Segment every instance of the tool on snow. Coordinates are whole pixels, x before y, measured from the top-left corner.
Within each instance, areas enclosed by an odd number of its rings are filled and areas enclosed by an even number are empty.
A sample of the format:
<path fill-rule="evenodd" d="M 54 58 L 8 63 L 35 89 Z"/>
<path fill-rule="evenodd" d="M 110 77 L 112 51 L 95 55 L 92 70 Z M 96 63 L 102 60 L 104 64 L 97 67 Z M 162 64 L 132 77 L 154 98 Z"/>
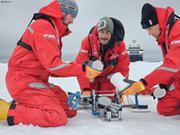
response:
<path fill-rule="evenodd" d="M 72 109 L 76 109 L 79 104 L 81 96 L 80 92 L 79 91 L 75 93 L 69 92 L 68 93 L 69 97 L 67 101 L 67 105 L 71 108 L 70 109 L 74 110 Z"/>

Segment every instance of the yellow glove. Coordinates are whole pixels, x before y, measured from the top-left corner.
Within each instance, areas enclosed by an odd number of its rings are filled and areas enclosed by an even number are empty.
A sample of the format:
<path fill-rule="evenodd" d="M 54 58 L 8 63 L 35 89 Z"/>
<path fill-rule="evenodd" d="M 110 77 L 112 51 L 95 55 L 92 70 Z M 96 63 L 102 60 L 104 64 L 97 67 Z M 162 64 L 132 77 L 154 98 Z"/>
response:
<path fill-rule="evenodd" d="M 138 81 L 140 82 L 135 82 L 133 83 L 128 87 L 124 90 L 123 91 L 123 95 L 133 95 L 142 91 L 145 90 L 145 86 L 141 83 L 143 82 Z"/>
<path fill-rule="evenodd" d="M 98 76 L 101 72 L 88 66 L 86 66 L 86 79 L 87 77 L 90 81 L 91 80 Z"/>
<path fill-rule="evenodd" d="M 103 68 L 103 63 L 99 60 L 95 60 L 97 61 L 89 61 L 85 63 L 84 63 L 86 75 L 86 77 L 90 80 L 94 79 L 96 77 L 102 72 Z"/>

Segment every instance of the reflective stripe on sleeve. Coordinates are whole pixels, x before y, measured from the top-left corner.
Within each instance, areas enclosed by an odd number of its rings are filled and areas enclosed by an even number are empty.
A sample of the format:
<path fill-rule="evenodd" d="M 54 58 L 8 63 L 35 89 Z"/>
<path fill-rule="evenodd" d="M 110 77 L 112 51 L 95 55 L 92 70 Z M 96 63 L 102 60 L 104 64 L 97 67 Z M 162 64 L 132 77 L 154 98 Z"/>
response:
<path fill-rule="evenodd" d="M 55 86 L 54 84 L 50 83 L 49 82 L 49 87 L 52 88 L 56 87 Z"/>
<path fill-rule="evenodd" d="M 32 34 L 35 32 L 33 30 L 30 26 L 26 29 Z"/>
<path fill-rule="evenodd" d="M 53 71 L 58 70 L 70 65 L 71 64 L 65 63 L 62 64 L 53 68 L 48 69 L 51 71 Z"/>
<path fill-rule="evenodd" d="M 172 72 L 178 72 L 180 70 L 178 69 L 166 67 L 160 67 L 155 70 L 162 70 Z"/>
<path fill-rule="evenodd" d="M 171 42 L 171 45 L 178 45 L 176 44 L 180 45 L 180 40 L 175 40 Z"/>
<path fill-rule="evenodd" d="M 49 88 L 43 83 L 29 83 L 29 86 L 32 88 L 36 88 L 40 89 L 45 88 Z"/>
<path fill-rule="evenodd" d="M 86 50 L 81 49 L 80 52 L 83 53 L 88 53 L 88 51 Z"/>
<path fill-rule="evenodd" d="M 122 52 L 122 56 L 123 55 L 127 54 L 127 51 L 123 51 L 125 52 Z"/>
<path fill-rule="evenodd" d="M 169 88 L 169 91 L 171 91 L 175 89 L 175 88 L 174 84 L 171 84 Z"/>

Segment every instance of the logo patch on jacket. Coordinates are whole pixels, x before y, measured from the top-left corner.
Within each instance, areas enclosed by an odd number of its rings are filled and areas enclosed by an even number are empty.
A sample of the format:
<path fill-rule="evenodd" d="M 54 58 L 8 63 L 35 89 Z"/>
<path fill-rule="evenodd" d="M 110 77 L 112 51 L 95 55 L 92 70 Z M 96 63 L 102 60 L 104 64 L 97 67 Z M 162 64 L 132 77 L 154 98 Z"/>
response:
<path fill-rule="evenodd" d="M 122 51 L 122 55 L 126 55 L 127 53 L 127 51 L 124 51 L 123 53 Z"/>
<path fill-rule="evenodd" d="M 55 35 L 49 34 L 44 34 L 43 37 L 49 39 L 55 39 Z"/>

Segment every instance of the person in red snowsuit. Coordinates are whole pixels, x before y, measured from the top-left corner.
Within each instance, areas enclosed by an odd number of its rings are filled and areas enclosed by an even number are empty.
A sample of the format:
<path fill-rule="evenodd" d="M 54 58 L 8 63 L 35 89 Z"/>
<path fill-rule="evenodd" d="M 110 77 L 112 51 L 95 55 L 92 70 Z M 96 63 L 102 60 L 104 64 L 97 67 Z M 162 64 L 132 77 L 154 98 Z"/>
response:
<path fill-rule="evenodd" d="M 145 93 L 146 92 L 151 89 L 150 93 L 154 94 L 155 97 L 155 93 L 156 88 L 152 88 L 157 85 L 161 88 L 160 90 L 162 93 L 162 90 L 166 90 L 166 94 L 162 97 L 158 99 L 157 110 L 160 114 L 165 116 L 178 115 L 180 114 L 180 20 L 176 19 L 177 15 L 174 14 L 174 10 L 170 7 L 164 8 L 159 7 L 155 7 L 150 4 L 146 3 L 143 7 L 142 9 L 141 24 L 143 29 L 146 29 L 150 36 L 152 36 L 157 40 L 158 44 L 161 48 L 164 59 L 162 65 L 161 65 L 152 72 L 146 76 L 138 82 L 131 85 L 124 93 L 129 94 L 134 93 L 134 90 L 139 91 L 141 91 L 145 89 Z"/>
<path fill-rule="evenodd" d="M 70 110 L 66 102 L 68 98 L 67 94 L 59 87 L 55 85 L 48 82 L 49 76 L 58 77 L 81 76 L 85 76 L 85 74 L 82 70 L 82 65 L 75 63 L 66 63 L 61 60 L 61 51 L 62 45 L 61 38 L 69 34 L 70 30 L 68 29 L 68 25 L 72 23 L 78 12 L 78 8 L 74 0 L 55 0 L 48 5 L 40 9 L 39 13 L 34 15 L 33 21 L 30 24 L 17 44 L 9 61 L 8 66 L 8 71 L 6 77 L 6 83 L 10 94 L 16 103 L 12 103 L 8 111 L 7 121 L 9 125 L 15 125 L 20 123 L 27 124 L 31 124 L 44 127 L 59 126 L 66 125 L 68 116 L 70 118 L 76 115 L 76 110 Z"/>
<path fill-rule="evenodd" d="M 180 66 L 180 33 L 180 21 L 176 19 L 175 18 L 174 10 L 170 7 L 164 8 L 156 7 L 156 8 L 149 4 L 145 4 L 142 9 L 142 19 L 141 23 L 143 28 L 147 30 L 149 34 L 150 35 L 156 38 L 158 44 L 161 48 L 164 59 L 163 64 L 151 73 L 144 78 L 144 80 L 146 88 L 150 88 L 157 84 L 160 84 L 160 87 L 166 89 L 167 91 L 166 95 L 162 98 L 158 100 L 157 109 L 159 113 L 166 116 L 180 114 L 180 70 L 179 72 Z"/>
<path fill-rule="evenodd" d="M 124 36 L 125 32 L 122 23 L 118 20 L 114 18 L 108 17 L 104 17 L 99 20 L 98 24 L 91 29 L 89 34 L 83 39 L 79 53 L 76 58 L 76 62 L 80 64 L 90 60 L 91 61 L 99 60 L 104 64 L 104 68 L 100 75 L 99 75 L 94 79 L 89 81 L 89 80 L 83 77 L 79 77 L 78 79 L 82 93 L 83 92 L 87 90 L 93 90 L 100 91 L 100 93 L 113 93 L 115 92 L 115 88 L 113 84 L 112 85 L 108 76 L 114 74 L 112 73 L 120 72 L 124 77 L 128 77 L 129 71 L 129 67 L 130 61 L 128 53 L 127 53 L 124 41 Z"/>

